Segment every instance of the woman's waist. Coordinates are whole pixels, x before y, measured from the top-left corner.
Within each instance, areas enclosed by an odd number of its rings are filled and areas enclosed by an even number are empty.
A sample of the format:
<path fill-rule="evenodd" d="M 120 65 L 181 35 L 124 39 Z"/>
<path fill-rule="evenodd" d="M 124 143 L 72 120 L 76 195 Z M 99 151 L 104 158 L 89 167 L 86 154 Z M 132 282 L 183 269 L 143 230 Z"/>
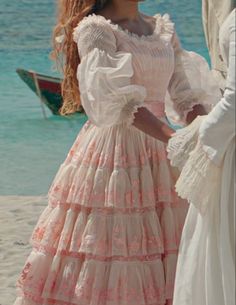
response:
<path fill-rule="evenodd" d="M 163 118 L 166 117 L 165 108 L 165 103 L 161 101 L 153 101 L 147 100 L 149 101 L 145 101 L 145 107 L 157 117 L 159 118 Z"/>
<path fill-rule="evenodd" d="M 108 159 L 112 157 L 113 166 L 123 160 L 127 160 L 127 166 L 136 166 L 145 159 L 151 153 L 156 154 L 158 151 L 159 159 L 166 160 L 166 144 L 155 138 L 143 132 L 131 124 L 130 128 L 126 128 L 121 125 L 115 125 L 108 128 L 99 128 L 90 121 L 88 120 L 82 128 L 68 156 L 68 161 L 72 157 L 77 163 L 78 158 L 83 159 L 86 154 L 93 159 L 96 157 L 103 158 L 107 156 Z M 140 160 L 135 163 L 133 158 Z M 114 153 L 116 150 L 116 157 L 114 160 Z"/>
<path fill-rule="evenodd" d="M 167 124 L 169 124 L 166 116 L 165 107 L 165 103 L 160 101 L 152 101 L 148 100 L 150 101 L 145 101 L 143 105 L 142 106 L 146 108 L 154 115 L 160 120 Z M 85 130 L 91 126 L 96 127 L 94 128 L 99 130 L 97 131 L 102 131 L 103 133 L 106 131 L 111 130 L 115 129 L 114 130 L 124 129 L 127 130 L 127 123 L 125 122 L 119 124 L 115 124 L 109 127 L 99 127 L 94 124 L 88 119 L 84 127 Z M 134 127 L 135 130 L 138 131 L 136 130 L 138 129 L 131 125 L 130 127 Z"/>
<path fill-rule="evenodd" d="M 116 143 L 120 141 L 124 144 L 127 139 L 127 144 L 133 139 L 135 143 L 140 143 L 144 141 L 148 138 L 152 139 L 152 141 L 162 143 L 157 139 L 140 130 L 140 129 L 136 127 L 132 124 L 128 126 L 125 122 L 120 124 L 113 125 L 109 127 L 99 127 L 94 124 L 89 120 L 88 120 L 82 128 L 81 132 L 85 135 L 84 136 L 85 141 L 89 140 L 89 138 L 99 142 L 104 140 L 109 142 L 113 142 Z M 161 121 L 166 124 L 168 124 L 168 122 L 166 116 L 165 116 L 157 118 Z"/>

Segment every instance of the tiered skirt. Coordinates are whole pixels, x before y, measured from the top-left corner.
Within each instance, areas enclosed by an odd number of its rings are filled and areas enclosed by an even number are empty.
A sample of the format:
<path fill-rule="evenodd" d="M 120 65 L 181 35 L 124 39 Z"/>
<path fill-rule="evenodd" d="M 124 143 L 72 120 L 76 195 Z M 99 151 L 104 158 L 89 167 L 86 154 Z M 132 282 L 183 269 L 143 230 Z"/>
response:
<path fill-rule="evenodd" d="M 175 170 L 171 168 L 167 159 L 166 147 L 163 143 L 143 133 L 133 126 L 127 127 L 120 125 L 108 128 L 98 128 L 88 121 L 81 130 L 66 159 L 60 168 L 48 192 L 48 204 L 41 216 L 31 236 L 32 251 L 27 260 L 17 283 L 18 295 L 14 305 L 170 305 L 172 300 L 176 265 L 179 243 L 188 205 L 176 195 L 174 188 L 177 177 Z"/>

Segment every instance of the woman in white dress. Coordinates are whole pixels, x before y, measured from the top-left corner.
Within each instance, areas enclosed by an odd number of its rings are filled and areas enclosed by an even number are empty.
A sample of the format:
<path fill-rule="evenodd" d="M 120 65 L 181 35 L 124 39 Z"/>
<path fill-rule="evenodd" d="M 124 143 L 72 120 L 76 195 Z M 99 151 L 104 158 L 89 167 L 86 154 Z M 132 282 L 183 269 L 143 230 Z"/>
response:
<path fill-rule="evenodd" d="M 234 189 L 235 179 L 234 175 L 235 165 L 235 8 L 220 29 L 220 45 L 223 57 L 228 67 L 228 73 L 225 92 L 223 97 L 209 115 L 195 120 L 191 125 L 175 134 L 168 145 L 169 156 L 173 165 L 181 167 L 184 163 L 183 169 L 176 185 L 176 189 L 180 196 L 188 200 L 191 204 L 184 228 L 180 249 L 175 286 L 174 305 L 235 305 L 235 299 L 235 233 L 234 228 L 235 200 Z M 186 157 L 189 160 L 185 163 Z M 193 148 L 195 149 L 189 154 Z"/>
<path fill-rule="evenodd" d="M 176 178 L 167 158 L 166 143 L 174 130 L 168 127 L 165 115 L 165 99 L 167 90 L 182 121 L 190 122 L 200 112 L 204 113 L 204 107 L 200 104 L 209 100 L 209 92 L 202 89 L 195 79 L 191 87 L 185 63 L 190 57 L 181 47 L 173 24 L 168 15 L 147 16 L 138 11 L 138 1 L 118 0 L 107 1 L 83 0 L 61 0 L 59 7 L 59 20 L 54 34 L 61 43 L 56 49 L 65 59 L 63 90 L 64 101 L 63 113 L 74 112 L 81 103 L 87 114 L 89 119 L 80 132 L 65 161 L 61 166 L 48 193 L 48 204 L 33 232 L 31 242 L 33 249 L 27 260 L 17 283 L 19 295 L 14 305 L 171 305 L 172 301 L 178 248 L 182 230 L 188 206 L 187 202 L 178 197 L 174 189 Z M 192 72 L 195 68 L 189 63 L 189 67 Z"/>

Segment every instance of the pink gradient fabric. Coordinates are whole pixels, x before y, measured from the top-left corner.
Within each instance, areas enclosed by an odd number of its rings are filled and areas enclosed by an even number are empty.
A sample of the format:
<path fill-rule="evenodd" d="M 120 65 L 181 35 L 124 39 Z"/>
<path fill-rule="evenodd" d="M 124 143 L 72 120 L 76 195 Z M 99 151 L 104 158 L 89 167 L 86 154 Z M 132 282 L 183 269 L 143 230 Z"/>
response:
<path fill-rule="evenodd" d="M 95 107 L 93 120 L 89 120 L 83 127 L 59 170 L 48 192 L 48 205 L 40 217 L 31 237 L 32 252 L 27 259 L 17 282 L 18 296 L 13 305 L 171 305 L 172 301 L 177 257 L 181 234 L 188 207 L 187 203 L 176 195 L 174 188 L 178 175 L 170 166 L 167 156 L 165 144 L 145 134 L 132 125 L 133 114 L 138 107 L 145 104 L 156 115 L 164 120 L 164 102 L 166 92 L 175 67 L 175 54 L 172 43 L 175 28 L 168 17 L 156 16 L 156 29 L 152 35 L 139 37 L 123 30 L 101 17 L 93 15 L 84 19 L 75 31 L 75 40 L 80 38 L 89 24 L 89 30 L 98 28 L 111 33 L 117 39 L 108 42 L 118 49 L 108 53 L 113 63 L 117 52 L 131 53 L 132 57 L 126 55 L 123 67 L 130 66 L 130 57 L 133 69 L 129 82 L 119 78 L 119 84 L 126 87 L 123 93 L 121 107 L 127 110 L 125 116 L 130 125 L 123 121 L 110 122 L 108 127 L 99 116 L 104 114 L 102 104 L 98 107 L 96 103 L 99 99 L 99 93 L 92 90 L 88 83 L 84 84 L 92 91 L 84 91 L 82 101 L 86 107 Z M 79 51 L 84 72 L 90 55 L 97 53 L 97 61 L 98 71 L 104 71 L 104 50 L 98 50 L 106 44 L 96 43 L 97 52 L 93 52 L 88 40 Z M 140 104 L 135 98 L 141 95 L 131 94 L 133 103 L 130 103 L 128 90 L 134 85 L 145 88 L 145 93 L 141 88 L 143 100 Z M 109 101 L 120 115 L 115 97 L 115 85 L 113 95 L 109 93 Z M 191 101 L 187 107 L 183 99 L 178 109 L 183 112 L 192 107 Z M 112 77 L 120 77 L 119 70 L 115 69 Z M 117 58 L 118 67 L 123 59 Z M 96 101 L 91 98 L 97 96 Z"/>

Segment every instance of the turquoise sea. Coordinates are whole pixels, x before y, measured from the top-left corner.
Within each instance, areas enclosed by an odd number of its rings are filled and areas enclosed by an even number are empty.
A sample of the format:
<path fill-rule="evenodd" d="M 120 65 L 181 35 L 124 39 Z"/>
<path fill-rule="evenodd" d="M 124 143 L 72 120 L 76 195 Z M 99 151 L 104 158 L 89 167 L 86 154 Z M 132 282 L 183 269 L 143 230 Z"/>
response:
<path fill-rule="evenodd" d="M 0 195 L 40 195 L 46 193 L 53 178 L 84 122 L 80 117 L 65 118 L 53 116 L 47 111 L 47 119 L 43 118 L 38 98 L 28 88 L 18 77 L 14 71 L 18 67 L 35 70 L 39 72 L 55 75 L 49 58 L 51 30 L 55 21 L 55 1 L 51 0 L 1 0 L 0 21 L 0 141 Z M 201 21 L 201 0 L 146 0 L 141 5 L 141 9 L 148 14 L 163 13 L 168 12 L 176 24 L 177 31 L 185 48 L 199 53 L 209 59 L 204 39 Z"/>

